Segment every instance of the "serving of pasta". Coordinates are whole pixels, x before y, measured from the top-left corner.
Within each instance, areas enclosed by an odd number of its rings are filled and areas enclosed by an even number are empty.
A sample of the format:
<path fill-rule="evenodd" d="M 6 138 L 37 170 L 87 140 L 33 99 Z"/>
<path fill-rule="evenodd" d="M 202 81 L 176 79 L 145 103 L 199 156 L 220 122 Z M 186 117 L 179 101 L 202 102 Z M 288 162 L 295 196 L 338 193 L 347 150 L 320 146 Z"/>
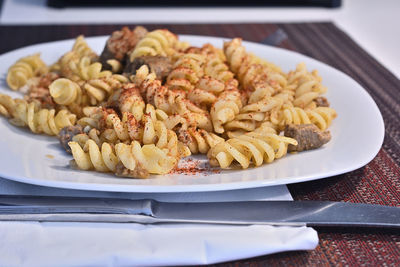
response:
<path fill-rule="evenodd" d="M 73 46 L 52 64 L 46 64 L 38 53 L 18 59 L 8 70 L 6 81 L 9 89 L 21 93 L 21 97 L 16 99 L 0 92 L 0 113 L 13 125 L 26 128 L 36 134 L 44 134 L 57 137 L 61 145 L 72 157 L 70 168 L 112 173 L 121 177 L 145 178 L 152 174 L 165 175 L 175 170 L 181 160 L 191 155 L 204 154 L 210 165 L 223 169 L 248 169 L 271 163 L 290 153 L 319 148 L 332 138 L 328 129 L 337 115 L 324 95 L 327 90 L 316 70 L 309 71 L 304 63 L 299 63 L 294 70 L 285 73 L 277 65 L 247 51 L 240 38 L 228 39 L 220 48 L 208 43 L 201 46 L 193 46 L 189 43 L 180 41 L 177 35 L 165 29 L 151 31 L 139 26 L 133 29 L 125 27 L 112 33 L 107 40 L 100 56 L 88 44 L 83 36 L 77 37 Z"/>

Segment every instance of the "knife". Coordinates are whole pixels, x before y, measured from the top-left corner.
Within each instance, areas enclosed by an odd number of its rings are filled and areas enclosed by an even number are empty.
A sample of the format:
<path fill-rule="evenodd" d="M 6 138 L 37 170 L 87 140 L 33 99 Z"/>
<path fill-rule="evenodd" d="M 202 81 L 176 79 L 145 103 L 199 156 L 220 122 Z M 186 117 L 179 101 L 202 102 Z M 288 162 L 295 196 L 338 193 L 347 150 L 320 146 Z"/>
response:
<path fill-rule="evenodd" d="M 258 224 L 300 226 L 383 227 L 400 228 L 400 208 L 378 205 L 323 201 L 256 201 L 184 203 L 162 202 L 148 199 L 140 200 L 105 198 L 79 197 L 2 196 L 0 198 L 0 220 L 7 221 L 46 221 L 79 222 L 112 222 L 119 223 L 123 222 L 152 223 L 198 223 L 233 224 Z"/>

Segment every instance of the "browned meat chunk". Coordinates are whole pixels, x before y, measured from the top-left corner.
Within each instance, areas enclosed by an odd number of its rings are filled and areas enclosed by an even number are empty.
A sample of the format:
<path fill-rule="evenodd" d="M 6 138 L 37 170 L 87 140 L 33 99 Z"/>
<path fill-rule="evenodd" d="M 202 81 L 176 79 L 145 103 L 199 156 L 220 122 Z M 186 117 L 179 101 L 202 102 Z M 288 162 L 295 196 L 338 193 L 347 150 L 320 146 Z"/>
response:
<path fill-rule="evenodd" d="M 169 58 L 161 56 L 141 56 L 143 57 L 139 57 L 135 58 L 133 62 L 129 63 L 128 62 L 124 71 L 127 75 L 131 75 L 136 73 L 136 70 L 140 68 L 141 66 L 146 65 L 157 75 L 157 79 L 164 81 L 172 69 L 172 65 L 169 59 Z"/>
<path fill-rule="evenodd" d="M 313 101 L 315 101 L 317 106 L 320 107 L 329 107 L 330 105 L 327 99 L 328 98 L 322 97 L 318 97 Z"/>
<path fill-rule="evenodd" d="M 139 164 L 137 164 L 135 170 L 130 170 L 125 167 L 120 161 L 116 166 L 116 173 L 114 173 L 118 176 L 124 177 L 139 178 L 146 178 L 149 176 L 149 172 L 145 169 Z"/>
<path fill-rule="evenodd" d="M 71 154 L 71 150 L 68 144 L 68 142 L 72 141 L 73 136 L 78 135 L 76 134 L 81 134 L 83 133 L 83 129 L 82 126 L 78 125 L 74 125 L 76 126 L 69 126 L 62 128 L 58 136 L 61 145 L 66 151 L 66 152 Z"/>
<path fill-rule="evenodd" d="M 318 148 L 330 141 L 331 135 L 329 131 L 322 132 L 318 127 L 313 124 L 305 124 L 295 125 L 291 124 L 286 126 L 284 130 L 284 135 L 288 137 L 294 138 L 298 142 L 298 146 L 290 145 L 288 147 L 288 151 L 291 152 L 297 151 L 297 152 L 314 149 Z"/>
<path fill-rule="evenodd" d="M 121 30 L 113 32 L 110 37 L 107 41 L 103 51 L 100 56 L 100 61 L 103 65 L 103 68 L 107 69 L 111 69 L 111 66 L 107 62 L 107 60 L 114 59 L 119 61 L 123 66 L 125 58 L 128 52 L 132 50 L 136 45 L 147 33 L 147 29 L 141 26 L 137 26 L 132 32 L 128 27 L 123 27 Z"/>
<path fill-rule="evenodd" d="M 193 143 L 194 143 L 193 137 L 189 134 L 187 130 L 182 129 L 178 129 L 177 131 L 176 129 L 177 136 L 179 141 L 188 146 L 189 146 Z M 179 124 L 178 127 L 180 126 Z"/>
<path fill-rule="evenodd" d="M 121 87 L 120 89 L 115 90 L 110 96 L 104 106 L 105 108 L 109 108 L 113 109 L 119 113 L 119 99 L 121 95 L 122 91 Z"/>

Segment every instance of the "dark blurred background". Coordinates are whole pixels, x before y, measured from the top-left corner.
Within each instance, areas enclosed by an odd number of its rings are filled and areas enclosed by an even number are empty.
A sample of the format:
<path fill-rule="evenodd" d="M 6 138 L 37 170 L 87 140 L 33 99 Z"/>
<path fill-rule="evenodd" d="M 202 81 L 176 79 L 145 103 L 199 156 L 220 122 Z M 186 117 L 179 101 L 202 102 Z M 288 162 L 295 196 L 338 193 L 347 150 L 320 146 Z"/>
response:
<path fill-rule="evenodd" d="M 95 7 L 102 6 L 102 7 L 107 6 L 157 6 L 273 6 L 280 7 L 284 6 L 307 7 L 313 6 L 318 7 L 339 7 L 341 4 L 341 0 L 262 0 L 264 1 L 256 0 L 239 1 L 231 0 L 230 1 L 224 0 L 178 0 L 166 1 L 148 0 L 144 1 L 124 0 L 74 0 L 47 0 L 47 5 L 53 7 L 61 8 L 66 7 L 91 6 Z"/>

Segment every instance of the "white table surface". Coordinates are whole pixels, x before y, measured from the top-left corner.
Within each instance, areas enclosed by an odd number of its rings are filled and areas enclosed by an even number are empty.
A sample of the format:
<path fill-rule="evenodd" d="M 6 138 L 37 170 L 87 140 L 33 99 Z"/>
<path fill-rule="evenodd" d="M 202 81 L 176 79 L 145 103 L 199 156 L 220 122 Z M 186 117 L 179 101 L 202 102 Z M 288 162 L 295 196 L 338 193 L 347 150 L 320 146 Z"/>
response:
<path fill-rule="evenodd" d="M 46 0 L 5 0 L 0 18 L 0 24 L 6 25 L 15 24 L 65 24 L 98 23 L 193 23 L 262 22 L 299 22 L 322 21 L 332 21 L 354 39 L 362 47 L 400 79 L 400 55 L 398 47 L 400 46 L 400 0 L 343 0 L 342 7 L 337 9 L 319 8 L 264 8 L 260 7 L 248 8 L 241 7 L 233 8 L 75 8 L 57 9 L 45 7 Z"/>

